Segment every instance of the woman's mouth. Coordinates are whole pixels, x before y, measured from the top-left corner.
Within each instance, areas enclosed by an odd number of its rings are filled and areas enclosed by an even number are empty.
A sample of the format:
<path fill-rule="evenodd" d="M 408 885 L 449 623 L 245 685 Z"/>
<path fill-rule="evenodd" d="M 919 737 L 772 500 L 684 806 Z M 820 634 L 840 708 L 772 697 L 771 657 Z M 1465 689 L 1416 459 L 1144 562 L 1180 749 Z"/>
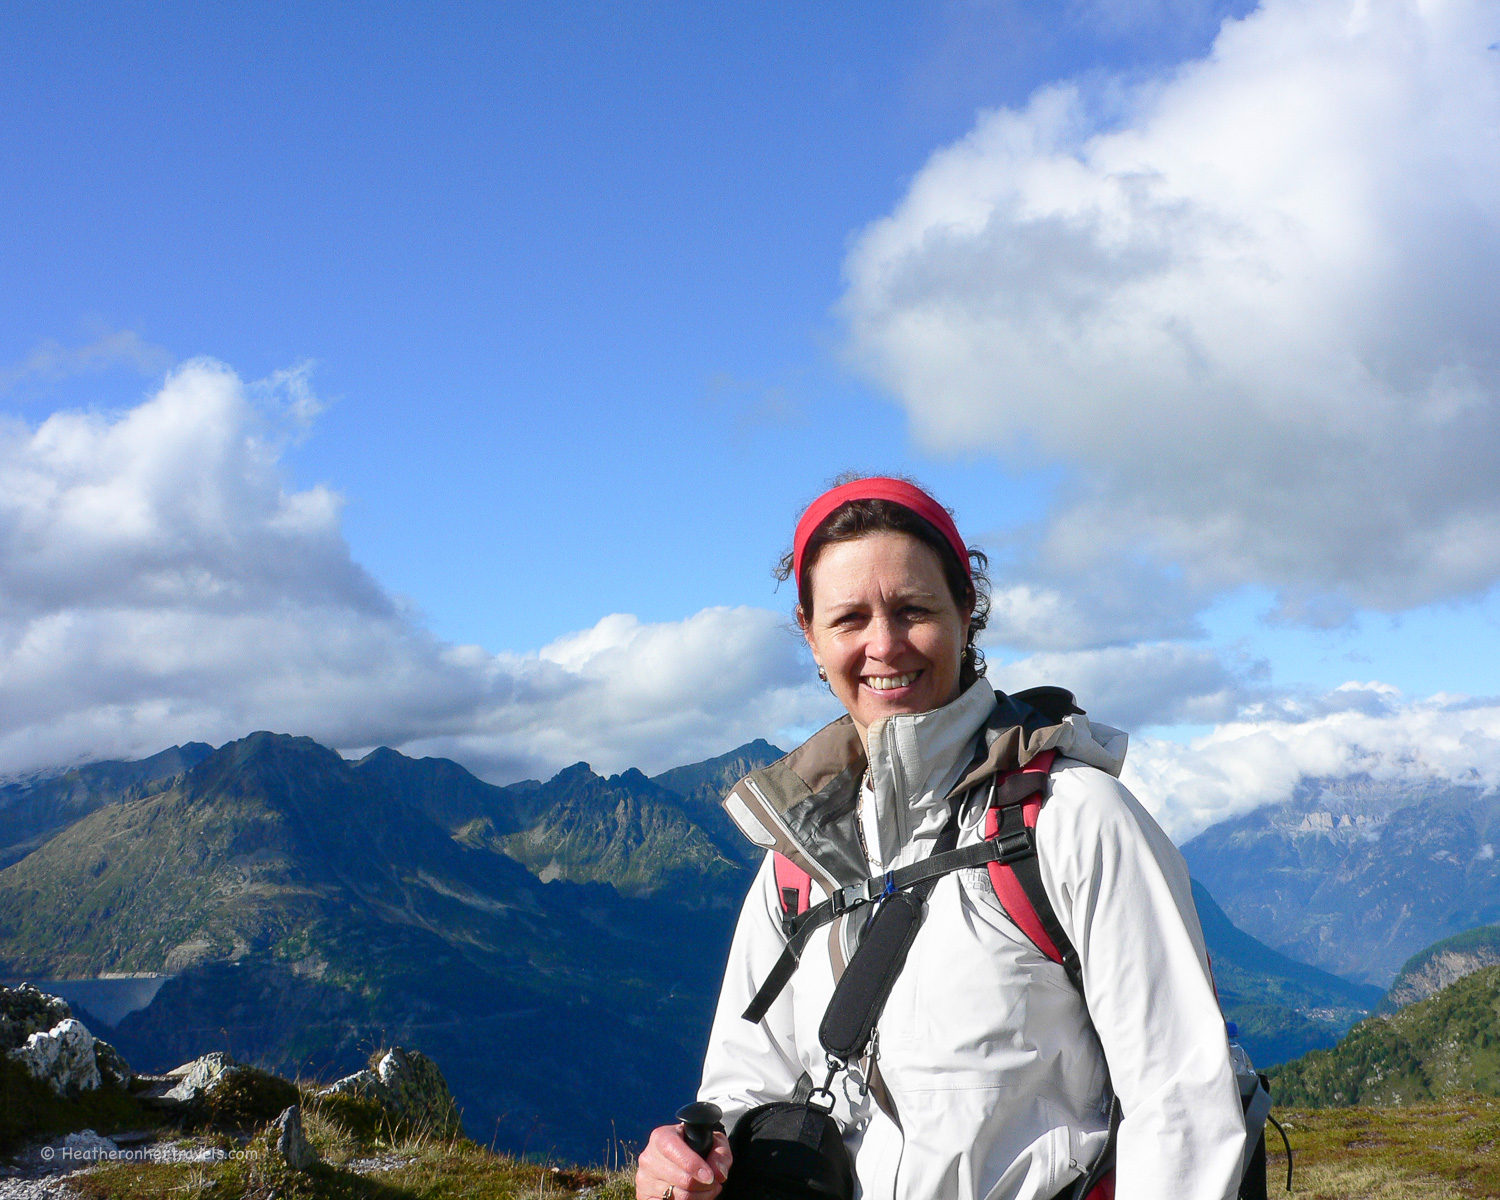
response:
<path fill-rule="evenodd" d="M 905 674 L 889 676 L 864 676 L 863 681 L 866 686 L 878 691 L 890 691 L 910 686 L 920 677 L 921 671 L 917 671 Z"/>

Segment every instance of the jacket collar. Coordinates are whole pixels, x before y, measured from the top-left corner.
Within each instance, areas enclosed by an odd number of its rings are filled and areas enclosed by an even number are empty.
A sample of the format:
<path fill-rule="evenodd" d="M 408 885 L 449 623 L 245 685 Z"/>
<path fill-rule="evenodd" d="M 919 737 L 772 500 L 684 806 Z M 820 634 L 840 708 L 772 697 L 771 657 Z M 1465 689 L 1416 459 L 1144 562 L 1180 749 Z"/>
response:
<path fill-rule="evenodd" d="M 928 712 L 896 715 L 876 721 L 868 730 L 869 789 L 858 801 L 873 862 L 882 870 L 903 865 L 921 854 L 920 843 L 933 841 L 949 819 L 949 789 L 973 762 L 976 738 L 997 701 L 993 687 L 982 677 L 946 706 Z"/>
<path fill-rule="evenodd" d="M 854 814 L 859 783 L 867 764 L 864 748 L 851 719 L 846 715 L 819 731 L 787 756 L 745 777 L 725 796 L 724 807 L 743 833 L 759 846 L 781 852 L 829 891 L 865 878 L 869 871 L 855 831 Z M 943 798 L 981 786 L 997 773 L 1016 769 L 1040 753 L 1071 739 L 1072 726 L 1052 721 L 1028 706 L 1002 693 L 993 693 L 994 705 L 986 717 L 970 726 L 964 742 L 971 740 L 976 726 L 981 734 L 971 763 Z M 914 738 L 920 763 L 926 719 L 960 706 L 978 707 L 986 698 L 983 692 L 971 698 L 973 686 L 951 705 L 933 713 L 888 719 L 878 738 L 872 733 L 877 758 L 906 737 Z M 930 737 L 952 732 L 943 720 L 931 722 Z"/>

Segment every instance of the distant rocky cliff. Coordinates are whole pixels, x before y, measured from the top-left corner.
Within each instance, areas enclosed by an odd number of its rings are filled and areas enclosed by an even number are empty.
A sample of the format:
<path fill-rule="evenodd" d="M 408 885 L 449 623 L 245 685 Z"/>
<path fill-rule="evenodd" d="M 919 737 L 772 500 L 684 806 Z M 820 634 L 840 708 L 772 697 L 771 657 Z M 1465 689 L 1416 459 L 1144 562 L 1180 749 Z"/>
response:
<path fill-rule="evenodd" d="M 1381 1007 L 1382 1012 L 1393 1011 L 1427 999 L 1443 989 L 1476 972 L 1500 964 L 1500 926 L 1491 925 L 1468 931 L 1441 941 L 1412 957 L 1399 972 Z"/>
<path fill-rule="evenodd" d="M 1218 823 L 1182 846 L 1192 874 L 1204 883 L 1236 925 L 1285 954 L 1342 976 L 1386 988 L 1410 956 L 1442 938 L 1500 920 L 1500 795 L 1444 783 L 1416 784 L 1353 777 L 1339 780 L 1303 780 L 1290 800 Z"/>

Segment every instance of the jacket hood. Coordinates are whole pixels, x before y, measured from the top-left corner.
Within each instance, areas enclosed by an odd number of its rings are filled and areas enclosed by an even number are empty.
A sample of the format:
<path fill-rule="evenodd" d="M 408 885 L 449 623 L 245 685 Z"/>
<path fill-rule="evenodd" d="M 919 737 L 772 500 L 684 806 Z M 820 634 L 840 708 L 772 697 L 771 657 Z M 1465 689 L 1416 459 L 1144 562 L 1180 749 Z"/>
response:
<path fill-rule="evenodd" d="M 869 871 L 856 835 L 853 817 L 860 782 L 867 765 L 866 752 L 850 716 L 832 722 L 781 759 L 744 777 L 724 798 L 725 811 L 755 845 L 780 852 L 818 881 L 826 892 L 864 879 Z M 997 774 L 1017 769 L 1049 749 L 1117 776 L 1123 765 L 1128 737 L 1119 730 L 1091 722 L 1079 711 L 1060 719 L 1048 717 L 1018 697 L 995 692 L 995 705 L 982 725 L 972 761 L 949 791 L 949 796 L 982 786 Z M 924 714 L 891 718 L 871 730 L 878 756 L 885 739 L 917 739 Z M 974 686 L 990 687 L 982 679 L 953 704 L 975 703 Z"/>

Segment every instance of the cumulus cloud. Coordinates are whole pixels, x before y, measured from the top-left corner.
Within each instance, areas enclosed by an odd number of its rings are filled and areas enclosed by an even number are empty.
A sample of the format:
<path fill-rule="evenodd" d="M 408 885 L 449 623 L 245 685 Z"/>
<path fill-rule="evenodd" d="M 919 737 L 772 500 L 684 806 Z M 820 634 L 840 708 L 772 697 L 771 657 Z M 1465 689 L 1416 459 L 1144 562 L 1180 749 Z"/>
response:
<path fill-rule="evenodd" d="M 743 741 L 827 722 L 842 710 L 811 678 L 811 668 L 786 627 L 785 615 L 750 607 L 714 607 L 679 622 L 646 624 L 625 613 L 607 616 L 590 629 L 561 638 L 530 656 L 500 656 L 487 666 L 514 690 L 499 701 L 477 707 L 466 731 L 410 743 L 408 751 L 443 754 L 498 774 L 517 775 L 516 747 L 524 747 L 532 762 L 567 763 L 582 757 L 617 770 L 629 765 L 652 771 L 718 754 Z"/>
<path fill-rule="evenodd" d="M 300 372 L 284 373 L 253 389 L 222 364 L 198 359 L 173 372 L 154 396 L 122 414 L 60 412 L 34 428 L 15 421 L 0 427 L 0 773 L 11 775 L 89 758 L 141 755 L 184 740 L 225 741 L 260 727 L 305 734 L 343 750 L 381 744 L 456 753 L 494 778 L 543 773 L 583 758 L 603 769 L 662 768 L 821 717 L 828 709 L 780 615 L 752 608 L 712 608 L 681 621 L 647 625 L 619 614 L 530 655 L 501 655 L 441 642 L 426 631 L 352 559 L 340 528 L 340 498 L 324 487 L 289 490 L 278 457 L 317 408 Z"/>
<path fill-rule="evenodd" d="M 1197 596 L 1251 582 L 1278 590 L 1287 617 L 1327 622 L 1358 606 L 1390 611 L 1487 590 L 1500 576 L 1500 307 L 1491 302 L 1500 265 L 1500 22 L 1500 9 L 1462 0 L 1268 0 L 1251 15 L 1225 23 L 1209 55 L 1146 83 L 1043 88 L 1024 109 L 987 112 L 964 140 L 933 155 L 892 214 L 868 227 L 849 252 L 844 307 L 854 361 L 902 401 L 923 444 L 946 453 L 981 447 L 1020 467 L 1061 463 L 1072 474 L 1023 568 L 1037 571 L 1043 599 L 1113 562 L 1164 568 L 1157 589 L 1188 597 L 1167 603 L 1158 636 L 1174 636 Z M 1140 631 L 1082 600 L 1083 626 L 1053 646 L 1139 637 Z"/>
<path fill-rule="evenodd" d="M 1437 780 L 1489 788 L 1500 786 L 1500 699 L 1471 700 L 1441 696 L 1406 702 L 1394 688 L 1376 683 L 1352 683 L 1304 705 L 1281 700 L 1274 711 L 1252 712 L 1186 744 L 1143 738 L 1133 743 L 1123 779 L 1179 843 L 1217 820 L 1289 798 L 1297 782 L 1304 777 L 1340 778 L 1358 774 L 1419 784 Z"/>

